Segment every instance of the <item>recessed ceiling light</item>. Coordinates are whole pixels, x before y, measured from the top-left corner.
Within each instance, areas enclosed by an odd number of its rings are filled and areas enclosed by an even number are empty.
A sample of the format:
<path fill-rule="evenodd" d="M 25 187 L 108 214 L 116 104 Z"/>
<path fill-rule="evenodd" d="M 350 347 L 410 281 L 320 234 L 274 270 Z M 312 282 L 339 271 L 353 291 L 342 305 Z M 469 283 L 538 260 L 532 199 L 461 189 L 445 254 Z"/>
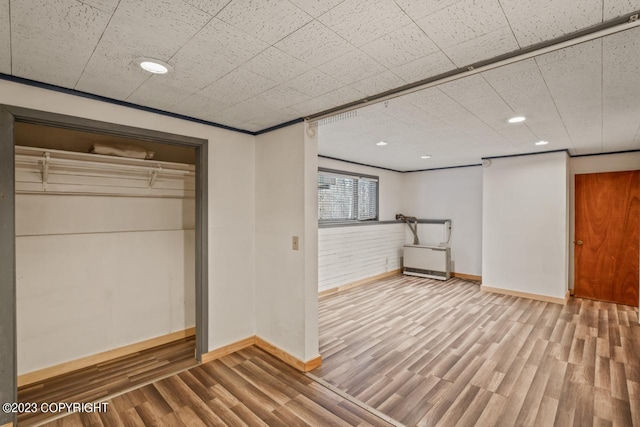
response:
<path fill-rule="evenodd" d="M 516 116 L 509 119 L 508 120 L 509 123 L 519 123 L 524 121 L 527 119 L 523 116 Z"/>
<path fill-rule="evenodd" d="M 138 58 L 135 62 L 144 70 L 154 74 L 165 74 L 171 71 L 172 69 L 170 65 L 159 60 L 150 58 Z"/>
<path fill-rule="evenodd" d="M 542 146 L 542 145 L 546 145 L 550 142 L 548 141 L 541 140 L 541 141 L 536 142 L 535 145 Z"/>
<path fill-rule="evenodd" d="M 383 146 L 387 145 L 387 142 L 381 141 L 375 144 L 378 146 Z"/>
<path fill-rule="evenodd" d="M 431 155 L 425 155 L 421 156 L 421 159 L 427 159 L 431 158 Z"/>

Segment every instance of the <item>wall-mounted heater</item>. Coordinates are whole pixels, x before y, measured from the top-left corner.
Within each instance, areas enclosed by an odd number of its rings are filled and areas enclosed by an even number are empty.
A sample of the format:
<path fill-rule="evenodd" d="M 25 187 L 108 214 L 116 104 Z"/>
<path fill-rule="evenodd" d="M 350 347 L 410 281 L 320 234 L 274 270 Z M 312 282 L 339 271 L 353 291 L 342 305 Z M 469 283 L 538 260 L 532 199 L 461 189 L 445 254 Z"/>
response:
<path fill-rule="evenodd" d="M 442 280 L 448 280 L 450 277 L 450 248 L 437 246 L 411 245 L 404 245 L 403 266 L 403 274 Z"/>

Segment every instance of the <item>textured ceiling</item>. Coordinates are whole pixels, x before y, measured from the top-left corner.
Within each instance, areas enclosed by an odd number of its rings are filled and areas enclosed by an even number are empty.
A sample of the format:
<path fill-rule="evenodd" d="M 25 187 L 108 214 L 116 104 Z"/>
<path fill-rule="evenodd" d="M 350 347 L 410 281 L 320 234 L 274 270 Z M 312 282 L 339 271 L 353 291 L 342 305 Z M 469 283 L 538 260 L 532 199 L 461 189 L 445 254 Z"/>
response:
<path fill-rule="evenodd" d="M 640 49 L 640 26 L 632 29 L 426 89 L 381 103 L 358 109 L 353 117 L 319 125 L 319 151 L 321 155 L 404 171 L 461 165 L 477 164 L 486 157 L 566 149 L 573 155 L 623 151 L 640 149 Z M 524 123 L 510 124 L 506 120 L 516 115 L 524 115 L 527 119 Z M 544 139 L 550 143 L 541 147 L 533 144 Z M 375 146 L 381 140 L 387 142 L 387 146 Z M 431 159 L 422 159 L 421 155 L 431 155 Z"/>
<path fill-rule="evenodd" d="M 258 131 L 521 48 L 580 30 L 640 9 L 640 0 L 195 0 L 0 0 L 0 73 L 12 75 L 247 130 Z M 554 144 L 583 152 L 607 144 L 597 133 L 627 134 L 617 124 L 627 123 L 628 115 L 613 116 L 626 109 L 615 98 L 621 82 L 607 80 L 604 64 L 618 67 L 630 80 L 636 77 L 624 58 L 594 42 L 588 53 L 590 59 L 585 68 L 579 58 L 563 62 L 569 71 L 538 58 L 520 65 L 524 87 L 500 70 L 453 83 L 410 98 L 391 102 L 394 108 L 370 107 L 370 114 L 389 124 L 360 130 L 375 139 L 392 139 L 391 128 L 399 132 L 415 127 L 428 130 L 429 152 L 446 154 L 452 163 L 465 163 L 473 154 L 524 150 L 532 136 L 554 138 Z M 539 117 L 521 128 L 504 128 L 503 115 L 526 107 L 539 112 Z M 134 64 L 138 57 L 153 57 L 172 64 L 174 71 L 166 76 L 151 75 Z M 402 149 L 409 153 L 424 152 L 414 134 L 395 134 L 397 140 L 414 141 Z M 394 167 L 405 169 L 418 166 L 397 160 Z M 586 94 L 575 88 L 587 84 L 595 91 Z M 393 115 L 412 126 L 399 126 Z M 331 153 L 350 152 L 334 146 Z M 452 125 L 464 121 L 464 130 Z"/>

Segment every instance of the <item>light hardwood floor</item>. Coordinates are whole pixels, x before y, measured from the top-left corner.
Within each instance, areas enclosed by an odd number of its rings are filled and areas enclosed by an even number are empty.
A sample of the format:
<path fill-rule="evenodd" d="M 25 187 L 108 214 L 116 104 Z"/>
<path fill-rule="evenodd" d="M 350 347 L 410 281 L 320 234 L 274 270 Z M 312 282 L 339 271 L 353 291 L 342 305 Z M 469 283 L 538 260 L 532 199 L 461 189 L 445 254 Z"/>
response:
<path fill-rule="evenodd" d="M 446 282 L 398 275 L 368 286 L 321 298 L 319 303 L 320 343 L 323 365 L 312 372 L 340 389 L 406 425 L 426 425 L 575 426 L 599 425 L 640 426 L 640 331 L 637 308 L 575 298 L 566 306 L 515 297 L 482 292 L 477 284 L 454 278 Z"/>
<path fill-rule="evenodd" d="M 402 275 L 319 299 L 320 341 L 323 365 L 311 373 L 406 425 L 477 426 L 590 426 L 640 426 L 640 327 L 637 323 L 637 308 L 574 298 L 566 306 L 482 292 L 477 284 L 458 279 L 443 282 Z M 178 426 L 245 425 L 321 426 L 330 425 L 388 425 L 381 420 L 254 346 L 108 400 L 109 412 L 100 414 L 74 414 L 53 422 L 52 426 L 133 426 L 156 425 Z"/>
<path fill-rule="evenodd" d="M 257 347 L 253 346 L 204 364 L 109 400 L 107 413 L 76 413 L 47 424 L 49 426 L 151 426 L 182 427 L 203 426 L 326 426 L 333 425 L 372 426 L 388 426 L 388 424 L 325 388 Z"/>
<path fill-rule="evenodd" d="M 149 382 L 155 378 L 160 378 L 196 365 L 195 352 L 195 337 L 189 337 L 92 366 L 41 381 L 18 388 L 18 398 L 20 402 L 40 403 L 67 402 L 93 402 Z M 20 426 L 30 426 L 44 421 L 53 415 L 49 413 L 36 412 L 21 414 L 18 418 Z"/>

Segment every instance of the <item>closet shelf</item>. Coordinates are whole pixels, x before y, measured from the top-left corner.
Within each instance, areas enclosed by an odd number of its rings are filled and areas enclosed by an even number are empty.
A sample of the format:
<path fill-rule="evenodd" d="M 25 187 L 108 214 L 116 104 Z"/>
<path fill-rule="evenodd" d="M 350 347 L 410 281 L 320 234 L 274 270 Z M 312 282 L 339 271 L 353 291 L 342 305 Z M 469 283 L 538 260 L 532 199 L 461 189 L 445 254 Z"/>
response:
<path fill-rule="evenodd" d="M 188 164 L 149 160 L 135 159 L 30 147 L 15 146 L 16 190 L 17 194 L 34 193 L 94 195 L 193 198 L 195 194 L 195 166 Z"/>

